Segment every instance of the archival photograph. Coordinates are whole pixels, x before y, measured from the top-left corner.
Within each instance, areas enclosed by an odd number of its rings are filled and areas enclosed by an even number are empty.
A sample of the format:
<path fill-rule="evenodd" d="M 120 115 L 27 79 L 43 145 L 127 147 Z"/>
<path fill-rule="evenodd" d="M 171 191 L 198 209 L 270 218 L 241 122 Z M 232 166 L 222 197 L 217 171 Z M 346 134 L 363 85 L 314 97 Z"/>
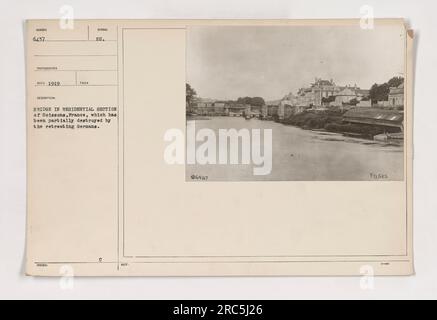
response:
<path fill-rule="evenodd" d="M 187 29 L 186 74 L 186 181 L 400 181 L 404 179 L 404 127 L 405 29 L 399 25 L 376 25 L 372 28 L 363 28 L 357 22 L 357 26 L 192 26 Z"/>

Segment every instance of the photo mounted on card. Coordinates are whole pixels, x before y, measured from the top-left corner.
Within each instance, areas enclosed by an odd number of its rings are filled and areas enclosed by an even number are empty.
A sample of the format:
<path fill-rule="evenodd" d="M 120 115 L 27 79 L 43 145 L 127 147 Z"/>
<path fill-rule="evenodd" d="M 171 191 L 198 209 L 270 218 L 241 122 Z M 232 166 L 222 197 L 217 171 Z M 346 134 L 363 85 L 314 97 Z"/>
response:
<path fill-rule="evenodd" d="M 376 180 L 399 181 L 404 179 L 404 126 L 405 31 L 401 25 L 380 26 L 374 31 L 364 31 L 356 25 L 342 27 L 325 25 L 313 26 L 192 26 L 187 29 L 187 119 L 187 156 L 186 181 L 253 181 L 257 180 L 314 181 L 357 181 Z"/>
<path fill-rule="evenodd" d="M 413 274 L 412 217 L 412 170 L 413 34 L 402 19 L 370 19 L 366 24 L 360 19 L 336 20 L 75 20 L 73 28 L 56 20 L 28 20 L 26 26 L 28 212 L 26 274 L 41 276 L 58 276 L 68 272 L 80 276 L 130 276 L 405 275 Z"/>

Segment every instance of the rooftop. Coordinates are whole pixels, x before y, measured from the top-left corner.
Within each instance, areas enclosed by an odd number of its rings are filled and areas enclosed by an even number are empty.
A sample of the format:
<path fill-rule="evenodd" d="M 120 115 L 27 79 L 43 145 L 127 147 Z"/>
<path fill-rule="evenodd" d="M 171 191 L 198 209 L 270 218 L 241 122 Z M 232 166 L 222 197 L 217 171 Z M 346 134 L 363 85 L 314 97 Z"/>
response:
<path fill-rule="evenodd" d="M 362 108 L 353 108 L 346 112 L 343 116 L 345 118 L 365 118 L 375 120 L 381 120 L 397 122 L 403 122 L 403 114 L 398 111 L 392 110 L 388 110 L 380 109 L 372 107 L 366 108 L 360 107 Z"/>

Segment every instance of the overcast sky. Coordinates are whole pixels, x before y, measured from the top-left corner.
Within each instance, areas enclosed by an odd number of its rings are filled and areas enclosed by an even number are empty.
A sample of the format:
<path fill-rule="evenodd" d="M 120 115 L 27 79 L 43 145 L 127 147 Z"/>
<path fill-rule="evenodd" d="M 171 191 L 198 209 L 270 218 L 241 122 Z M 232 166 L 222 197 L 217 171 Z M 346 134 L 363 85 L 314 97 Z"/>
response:
<path fill-rule="evenodd" d="M 279 99 L 289 92 L 295 93 L 298 88 L 306 86 L 316 78 L 333 79 L 339 85 L 356 84 L 364 89 L 369 89 L 372 84 L 385 82 L 394 76 L 404 75 L 404 38 L 402 26 L 375 26 L 375 30 L 362 30 L 358 27 L 308 27 L 304 26 L 282 27 L 248 27 L 244 26 L 230 27 L 189 27 L 187 35 L 187 82 L 192 85 L 200 97 L 220 99 L 235 99 L 241 96 L 260 96 L 267 100 Z"/>

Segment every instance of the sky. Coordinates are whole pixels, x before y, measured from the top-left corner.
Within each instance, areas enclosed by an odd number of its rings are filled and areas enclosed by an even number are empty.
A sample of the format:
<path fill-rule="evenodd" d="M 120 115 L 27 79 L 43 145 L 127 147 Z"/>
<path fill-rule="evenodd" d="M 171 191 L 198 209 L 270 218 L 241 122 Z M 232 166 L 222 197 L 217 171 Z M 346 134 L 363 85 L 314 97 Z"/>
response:
<path fill-rule="evenodd" d="M 402 26 L 380 25 L 371 30 L 362 30 L 357 23 L 357 26 L 238 26 L 201 26 L 189 27 L 187 35 L 187 81 L 196 91 L 199 97 L 216 99 L 231 100 L 244 96 L 260 96 L 267 100 L 276 100 L 291 92 L 296 93 L 300 87 L 307 86 L 317 77 L 334 81 L 338 85 L 356 85 L 364 89 L 369 89 L 373 83 L 384 83 L 394 76 L 404 76 L 405 39 Z"/>

